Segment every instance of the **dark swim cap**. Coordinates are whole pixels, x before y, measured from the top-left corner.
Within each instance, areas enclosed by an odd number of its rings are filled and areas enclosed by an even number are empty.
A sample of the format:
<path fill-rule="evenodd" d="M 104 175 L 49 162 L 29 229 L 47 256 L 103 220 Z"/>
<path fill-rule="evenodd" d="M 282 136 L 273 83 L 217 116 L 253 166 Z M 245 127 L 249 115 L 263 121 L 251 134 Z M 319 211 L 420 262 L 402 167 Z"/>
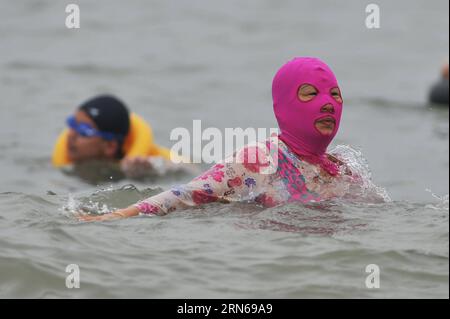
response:
<path fill-rule="evenodd" d="M 80 106 L 79 109 L 85 112 L 95 123 L 100 131 L 105 132 L 113 133 L 118 135 L 118 139 L 121 140 L 125 139 L 130 129 L 130 123 L 129 112 L 125 104 L 115 97 L 108 95 L 102 95 L 93 98 L 87 101 Z"/>

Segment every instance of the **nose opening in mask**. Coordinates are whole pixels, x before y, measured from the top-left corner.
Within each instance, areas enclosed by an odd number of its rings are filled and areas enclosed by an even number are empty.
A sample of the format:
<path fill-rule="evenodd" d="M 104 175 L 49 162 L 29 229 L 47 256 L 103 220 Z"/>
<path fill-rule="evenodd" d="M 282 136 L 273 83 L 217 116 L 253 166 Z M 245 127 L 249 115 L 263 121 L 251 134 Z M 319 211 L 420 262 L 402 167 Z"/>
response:
<path fill-rule="evenodd" d="M 335 114 L 335 109 L 333 105 L 329 103 L 328 103 L 323 106 L 322 106 L 320 111 L 322 112 L 320 113 L 326 113 Z"/>

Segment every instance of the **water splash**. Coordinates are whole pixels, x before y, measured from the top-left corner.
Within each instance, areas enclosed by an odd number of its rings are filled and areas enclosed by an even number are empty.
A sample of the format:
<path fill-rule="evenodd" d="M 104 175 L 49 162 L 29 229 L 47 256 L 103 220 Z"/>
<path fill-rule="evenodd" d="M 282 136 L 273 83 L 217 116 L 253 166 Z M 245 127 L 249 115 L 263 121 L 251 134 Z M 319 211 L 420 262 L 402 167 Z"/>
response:
<path fill-rule="evenodd" d="M 353 176 L 357 178 L 355 184 L 355 178 L 351 181 L 344 179 L 343 184 L 348 183 L 348 185 L 340 185 L 349 187 L 346 198 L 360 201 L 393 202 L 385 189 L 374 184 L 372 180 L 372 174 L 368 163 L 361 151 L 353 148 L 347 145 L 338 145 L 329 152 L 345 163 L 350 169 Z"/>
<path fill-rule="evenodd" d="M 425 190 L 431 194 L 433 198 L 434 198 L 439 201 L 438 202 L 437 204 L 430 204 L 425 207 L 428 208 L 438 210 L 444 210 L 449 211 L 449 194 L 441 196 L 437 195 L 430 190 L 431 189 L 427 189 Z"/>
<path fill-rule="evenodd" d="M 152 189 L 150 188 L 139 191 L 133 184 L 128 184 L 116 189 L 111 184 L 105 188 L 97 190 L 92 194 L 69 195 L 66 206 L 65 204 L 61 210 L 73 214 L 83 213 L 94 214 L 104 214 L 122 208 L 126 207 L 145 198 L 152 196 L 162 191 L 160 188 Z"/>

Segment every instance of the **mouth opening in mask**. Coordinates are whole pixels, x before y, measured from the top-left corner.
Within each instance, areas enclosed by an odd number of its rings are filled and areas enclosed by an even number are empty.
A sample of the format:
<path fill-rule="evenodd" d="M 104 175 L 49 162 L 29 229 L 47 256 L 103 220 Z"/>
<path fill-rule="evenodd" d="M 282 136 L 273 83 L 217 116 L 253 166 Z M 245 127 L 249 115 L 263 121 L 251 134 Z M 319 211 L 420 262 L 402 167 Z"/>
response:
<path fill-rule="evenodd" d="M 336 124 L 336 120 L 330 115 L 326 115 L 316 120 L 314 124 L 316 129 L 320 134 L 325 136 L 330 135 L 331 135 L 335 132 Z"/>

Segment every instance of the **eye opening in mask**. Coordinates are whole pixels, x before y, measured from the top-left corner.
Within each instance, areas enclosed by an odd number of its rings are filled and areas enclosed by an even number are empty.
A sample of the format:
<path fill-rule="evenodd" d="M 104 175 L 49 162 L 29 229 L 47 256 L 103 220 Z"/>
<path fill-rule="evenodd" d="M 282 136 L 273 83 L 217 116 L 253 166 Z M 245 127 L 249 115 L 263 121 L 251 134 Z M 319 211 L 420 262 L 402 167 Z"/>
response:
<path fill-rule="evenodd" d="M 331 89 L 330 88 L 330 93 L 335 100 L 339 103 L 343 103 L 343 101 L 340 89 L 338 88 L 340 87 L 335 87 Z"/>
<path fill-rule="evenodd" d="M 305 102 L 311 101 L 312 100 L 317 96 L 319 92 L 317 89 L 317 88 L 310 84 L 306 83 L 300 86 L 298 90 L 297 95 L 300 101 Z"/>

